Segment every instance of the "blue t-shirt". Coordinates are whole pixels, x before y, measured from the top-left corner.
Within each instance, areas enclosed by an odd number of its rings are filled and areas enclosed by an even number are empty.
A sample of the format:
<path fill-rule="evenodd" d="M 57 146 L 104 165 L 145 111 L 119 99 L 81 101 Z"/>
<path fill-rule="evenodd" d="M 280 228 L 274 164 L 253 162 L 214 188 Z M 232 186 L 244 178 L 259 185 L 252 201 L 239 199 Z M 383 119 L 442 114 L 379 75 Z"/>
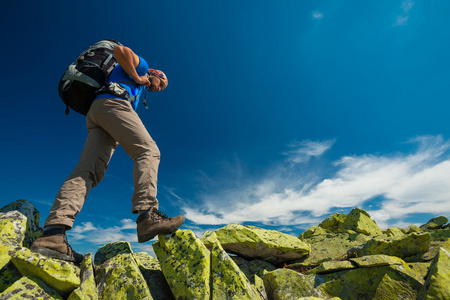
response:
<path fill-rule="evenodd" d="M 117 82 L 126 89 L 131 96 L 135 97 L 136 100 L 132 103 L 132 108 L 136 111 L 138 105 L 141 97 L 146 87 L 141 85 L 136 84 L 132 78 L 128 75 L 122 67 L 118 64 L 111 73 L 107 83 L 113 82 Z M 140 61 L 138 66 L 136 67 L 136 71 L 139 76 L 144 76 L 147 72 L 149 67 L 146 61 L 138 55 Z M 99 94 L 95 99 L 104 98 L 114 98 L 123 99 L 116 96 L 108 93 Z M 129 81 L 131 83 L 125 83 Z"/>

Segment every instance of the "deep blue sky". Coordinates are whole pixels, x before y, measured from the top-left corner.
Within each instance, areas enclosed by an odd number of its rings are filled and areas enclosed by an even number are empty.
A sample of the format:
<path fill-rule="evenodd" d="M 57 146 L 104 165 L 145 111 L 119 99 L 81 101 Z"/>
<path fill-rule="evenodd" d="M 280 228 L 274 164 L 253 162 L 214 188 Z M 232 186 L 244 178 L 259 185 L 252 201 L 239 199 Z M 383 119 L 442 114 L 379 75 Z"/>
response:
<path fill-rule="evenodd" d="M 296 235 L 335 212 L 348 213 L 354 206 L 366 209 L 382 228 L 420 224 L 437 215 L 450 216 L 450 123 L 449 119 L 450 41 L 450 3 L 444 0 L 302 1 L 60 1 L 3 2 L 0 19 L 2 33 L 0 86 L 4 105 L 0 111 L 2 184 L 1 206 L 20 198 L 32 201 L 45 219 L 59 187 L 76 165 L 87 134 L 84 117 L 73 112 L 64 116 L 65 107 L 57 93 L 57 84 L 66 67 L 88 46 L 103 38 L 117 39 L 146 59 L 150 66 L 164 71 L 170 80 L 168 90 L 149 95 L 149 111 L 139 106 L 138 113 L 162 152 L 159 176 L 160 209 L 170 215 L 184 214 L 188 220 L 183 227 L 201 235 L 203 231 L 236 222 L 255 225 Z M 92 252 L 109 241 L 128 240 L 136 251 L 151 251 L 151 243 L 137 245 L 135 231 L 135 215 L 131 215 L 132 161 L 119 146 L 102 183 L 92 190 L 68 238 L 76 252 Z"/>

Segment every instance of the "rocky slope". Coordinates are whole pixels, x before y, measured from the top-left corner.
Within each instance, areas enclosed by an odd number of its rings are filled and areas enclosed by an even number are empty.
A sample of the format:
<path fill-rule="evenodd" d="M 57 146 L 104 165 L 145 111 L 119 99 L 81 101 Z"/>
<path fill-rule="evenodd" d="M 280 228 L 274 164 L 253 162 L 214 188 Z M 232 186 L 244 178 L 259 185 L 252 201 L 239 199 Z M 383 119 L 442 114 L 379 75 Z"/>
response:
<path fill-rule="evenodd" d="M 29 251 L 29 247 L 42 230 L 39 221 L 39 213 L 28 200 L 18 200 L 0 209 L 0 299 L 351 299 L 450 299 L 450 228 L 445 217 L 434 218 L 422 227 L 392 228 L 382 231 L 364 210 L 354 209 L 348 215 L 335 213 L 318 225 L 310 228 L 298 237 L 256 227 L 233 224 L 197 237 L 190 230 L 179 230 L 174 234 L 162 236 L 153 245 L 157 258 L 152 257 L 146 253 L 134 253 L 127 242 L 119 241 L 104 245 L 94 254 L 86 254 L 80 265 L 49 259 Z"/>

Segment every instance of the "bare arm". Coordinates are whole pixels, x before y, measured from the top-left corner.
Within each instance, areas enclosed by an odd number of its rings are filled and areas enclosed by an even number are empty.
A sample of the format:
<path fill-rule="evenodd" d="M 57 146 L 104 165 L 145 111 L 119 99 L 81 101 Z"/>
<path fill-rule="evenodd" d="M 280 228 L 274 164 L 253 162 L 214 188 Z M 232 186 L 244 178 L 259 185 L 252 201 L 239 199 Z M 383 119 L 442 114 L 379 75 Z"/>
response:
<path fill-rule="evenodd" d="M 139 58 L 130 48 L 122 46 L 116 46 L 114 49 L 114 56 L 119 64 L 132 79 L 138 84 L 146 86 L 151 85 L 146 75 L 142 76 L 138 75 L 135 69 L 139 64 Z"/>

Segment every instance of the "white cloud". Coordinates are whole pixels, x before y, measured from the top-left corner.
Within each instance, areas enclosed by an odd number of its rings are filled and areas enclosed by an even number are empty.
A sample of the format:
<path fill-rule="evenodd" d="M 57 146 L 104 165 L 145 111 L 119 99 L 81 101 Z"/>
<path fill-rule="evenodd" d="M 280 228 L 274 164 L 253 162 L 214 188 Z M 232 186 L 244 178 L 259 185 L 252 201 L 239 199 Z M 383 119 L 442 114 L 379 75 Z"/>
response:
<path fill-rule="evenodd" d="M 312 13 L 312 17 L 315 19 L 322 19 L 323 17 L 323 13 L 322 13 L 318 11 L 313 11 Z"/>
<path fill-rule="evenodd" d="M 134 253 L 135 252 L 146 252 L 153 256 L 155 256 L 152 246 L 152 241 L 157 241 L 156 237 L 151 241 L 144 243 L 138 243 L 136 232 L 136 223 L 130 219 L 124 219 L 120 221 L 121 226 L 115 226 L 104 228 L 95 225 L 91 222 L 84 222 L 79 225 L 74 226 L 73 229 L 67 232 L 70 243 L 77 252 L 77 246 L 89 245 L 92 248 L 81 249 L 86 252 L 90 252 L 95 254 L 96 251 L 99 247 L 111 242 L 124 241 L 129 242 Z"/>
<path fill-rule="evenodd" d="M 305 140 L 307 141 L 295 142 L 287 146 L 292 149 L 281 154 L 288 156 L 288 160 L 294 163 L 300 163 L 308 161 L 312 157 L 322 155 L 326 151 L 331 148 L 335 141 L 336 140 L 328 140 L 320 142 L 321 141 L 313 141 Z"/>
<path fill-rule="evenodd" d="M 396 16 L 396 20 L 393 26 L 401 26 L 406 25 L 410 17 L 410 12 L 413 6 L 414 6 L 414 2 L 411 0 L 406 0 L 402 2 L 401 11 L 401 13 Z"/>
<path fill-rule="evenodd" d="M 423 136 L 411 140 L 410 143 L 418 143 L 418 150 L 411 154 L 344 156 L 334 164 L 338 170 L 331 177 L 317 180 L 313 173 L 300 173 L 296 175 L 289 169 L 293 166 L 284 166 L 272 171 L 264 178 L 244 188 L 236 187 L 236 189 L 204 196 L 205 206 L 200 205 L 184 207 L 185 217 L 198 224 L 224 224 L 250 222 L 278 225 L 297 225 L 317 222 L 320 217 L 337 208 L 351 208 L 360 206 L 367 200 L 382 195 L 386 200 L 382 202 L 380 208 L 369 212 L 379 223 L 388 224 L 390 219 L 403 217 L 408 214 L 419 213 L 450 214 L 450 176 L 449 141 L 444 141 L 441 136 Z M 332 141 L 325 147 L 313 147 L 311 142 L 305 142 L 298 153 L 292 149 L 288 155 L 293 158 L 299 157 L 298 161 L 304 161 L 303 157 L 319 155 L 331 147 Z M 257 193 L 261 186 L 265 186 L 264 193 Z M 284 173 L 288 178 L 282 178 Z M 199 206 L 205 209 L 196 209 Z"/>

